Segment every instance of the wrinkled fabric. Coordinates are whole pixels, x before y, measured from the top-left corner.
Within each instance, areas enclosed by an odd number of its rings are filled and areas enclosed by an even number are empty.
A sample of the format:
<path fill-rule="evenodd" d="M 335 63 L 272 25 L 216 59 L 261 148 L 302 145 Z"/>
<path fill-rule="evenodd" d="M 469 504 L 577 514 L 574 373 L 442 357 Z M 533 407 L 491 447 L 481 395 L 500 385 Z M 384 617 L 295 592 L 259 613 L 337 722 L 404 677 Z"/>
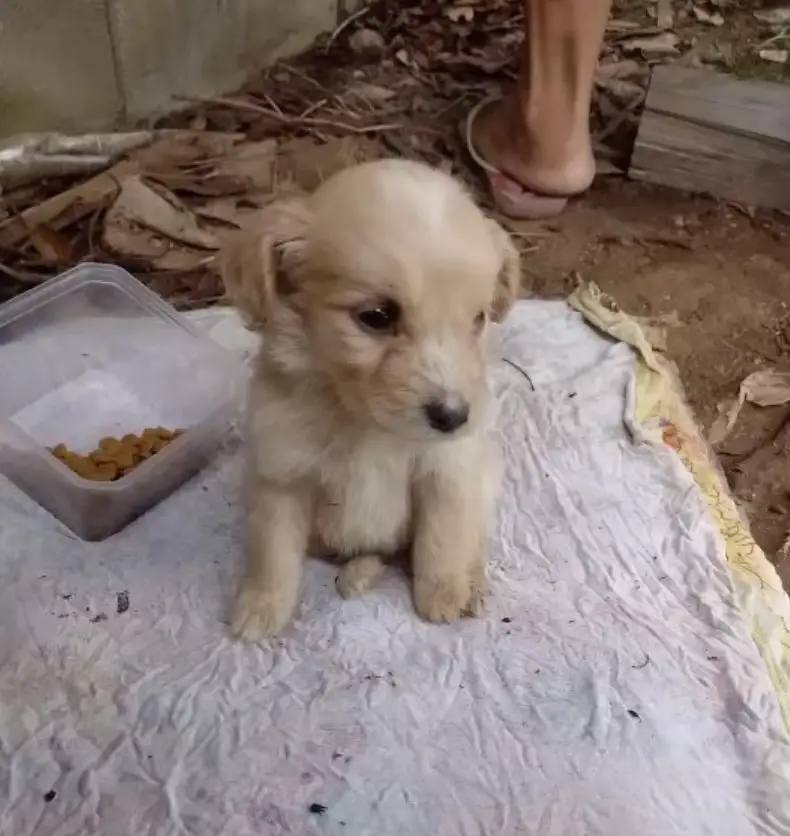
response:
<path fill-rule="evenodd" d="M 112 539 L 95 545 L 81 542 L 6 482 L 0 482 L 0 833 L 10 836 L 214 836 L 349 834 L 356 836 L 764 836 L 790 833 L 790 756 L 778 704 L 748 625 L 737 606 L 719 539 L 693 482 L 670 450 L 635 440 L 626 427 L 626 394 L 635 365 L 630 347 L 597 335 L 563 303 L 528 302 L 518 305 L 501 333 L 492 376 L 506 466 L 495 536 L 491 542 L 486 616 L 446 626 L 424 625 L 413 613 L 406 580 L 394 570 L 366 597 L 344 602 L 334 590 L 334 567 L 308 560 L 299 612 L 281 637 L 255 647 L 228 639 L 228 614 L 240 572 L 239 448 L 222 454 L 203 474 Z M 216 311 L 204 318 L 220 341 L 241 348 L 238 320 Z"/>

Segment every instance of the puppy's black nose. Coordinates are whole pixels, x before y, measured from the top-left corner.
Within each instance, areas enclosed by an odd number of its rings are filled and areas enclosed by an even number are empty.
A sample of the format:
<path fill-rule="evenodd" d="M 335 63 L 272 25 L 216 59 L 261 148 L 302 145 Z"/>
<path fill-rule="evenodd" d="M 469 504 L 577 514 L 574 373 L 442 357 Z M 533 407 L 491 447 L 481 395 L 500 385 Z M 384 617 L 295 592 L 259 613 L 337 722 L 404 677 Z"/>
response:
<path fill-rule="evenodd" d="M 439 400 L 432 401 L 425 405 L 423 409 L 429 424 L 432 428 L 443 433 L 452 433 L 467 423 L 469 416 L 469 405 L 466 401 L 460 399 L 443 401 Z"/>

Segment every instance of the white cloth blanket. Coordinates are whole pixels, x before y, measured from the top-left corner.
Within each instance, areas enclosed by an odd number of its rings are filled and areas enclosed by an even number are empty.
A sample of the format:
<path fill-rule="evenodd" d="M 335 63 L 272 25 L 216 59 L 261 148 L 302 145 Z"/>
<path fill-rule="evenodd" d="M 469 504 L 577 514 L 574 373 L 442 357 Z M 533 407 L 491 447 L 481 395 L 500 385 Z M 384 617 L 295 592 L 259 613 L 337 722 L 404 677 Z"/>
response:
<path fill-rule="evenodd" d="M 228 612 L 240 570 L 239 451 L 226 452 L 202 475 L 112 539 L 95 545 L 81 542 L 6 482 L 0 482 L 0 834 L 6 836 L 245 836 L 341 834 L 356 836 L 761 836 L 790 834 L 790 748 L 765 667 L 735 602 L 720 543 L 692 480 L 670 450 L 633 440 L 626 427 L 625 404 L 634 364 L 631 348 L 599 336 L 563 303 L 521 302 L 508 321 L 497 352 L 530 375 L 500 360 L 493 375 L 506 468 L 489 568 L 487 616 L 447 626 L 424 625 L 413 613 L 406 581 L 394 572 L 362 599 L 343 602 L 334 589 L 334 568 L 309 560 L 299 614 L 281 638 L 257 647 L 237 644 L 228 639 Z M 242 331 L 235 318 L 214 311 L 215 334 L 235 346 Z"/>

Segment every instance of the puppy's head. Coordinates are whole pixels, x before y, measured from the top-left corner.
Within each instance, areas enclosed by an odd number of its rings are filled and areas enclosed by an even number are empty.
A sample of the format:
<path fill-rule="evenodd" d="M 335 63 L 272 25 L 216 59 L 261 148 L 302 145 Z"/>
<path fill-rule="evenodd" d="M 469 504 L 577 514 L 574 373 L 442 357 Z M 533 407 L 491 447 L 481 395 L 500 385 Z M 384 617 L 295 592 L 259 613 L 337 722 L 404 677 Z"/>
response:
<path fill-rule="evenodd" d="M 332 177 L 310 197 L 268 206 L 255 231 L 247 234 L 225 254 L 223 271 L 227 290 L 252 327 L 263 331 L 265 356 L 284 373 L 319 379 L 332 390 L 337 402 L 357 419 L 408 439 L 427 440 L 452 437 L 473 428 L 485 400 L 485 333 L 488 320 L 501 321 L 517 295 L 520 274 L 518 256 L 505 231 L 479 211 L 457 182 L 445 174 L 416 163 L 389 160 L 355 166 Z"/>

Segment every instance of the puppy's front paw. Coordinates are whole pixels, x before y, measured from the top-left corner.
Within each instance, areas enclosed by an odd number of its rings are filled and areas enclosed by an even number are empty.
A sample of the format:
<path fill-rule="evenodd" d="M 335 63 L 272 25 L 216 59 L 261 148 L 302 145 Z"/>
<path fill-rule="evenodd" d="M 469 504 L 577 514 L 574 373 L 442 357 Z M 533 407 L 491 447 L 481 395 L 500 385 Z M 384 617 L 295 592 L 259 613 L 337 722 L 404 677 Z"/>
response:
<path fill-rule="evenodd" d="M 377 555 L 365 555 L 353 558 L 341 566 L 336 582 L 337 588 L 341 596 L 346 599 L 356 597 L 368 591 L 376 582 L 384 571 L 385 565 L 381 558 Z"/>
<path fill-rule="evenodd" d="M 462 613 L 463 616 L 475 618 L 480 617 L 484 611 L 484 589 L 481 587 L 473 586 L 466 604 Z"/>
<path fill-rule="evenodd" d="M 237 600 L 232 621 L 232 632 L 238 639 L 254 642 L 275 635 L 283 629 L 291 618 L 296 602 L 287 595 L 250 588 L 242 590 Z"/>
<path fill-rule="evenodd" d="M 485 563 L 482 561 L 473 567 L 470 577 L 470 594 L 464 614 L 473 617 L 478 617 L 482 615 L 484 611 L 484 602 L 487 583 L 486 578 Z"/>
<path fill-rule="evenodd" d="M 478 616 L 482 612 L 483 590 L 481 583 L 472 583 L 462 572 L 457 575 L 415 577 L 414 586 L 414 595 L 415 607 L 419 615 L 427 621 L 440 623 L 454 621 L 465 615 Z"/>

